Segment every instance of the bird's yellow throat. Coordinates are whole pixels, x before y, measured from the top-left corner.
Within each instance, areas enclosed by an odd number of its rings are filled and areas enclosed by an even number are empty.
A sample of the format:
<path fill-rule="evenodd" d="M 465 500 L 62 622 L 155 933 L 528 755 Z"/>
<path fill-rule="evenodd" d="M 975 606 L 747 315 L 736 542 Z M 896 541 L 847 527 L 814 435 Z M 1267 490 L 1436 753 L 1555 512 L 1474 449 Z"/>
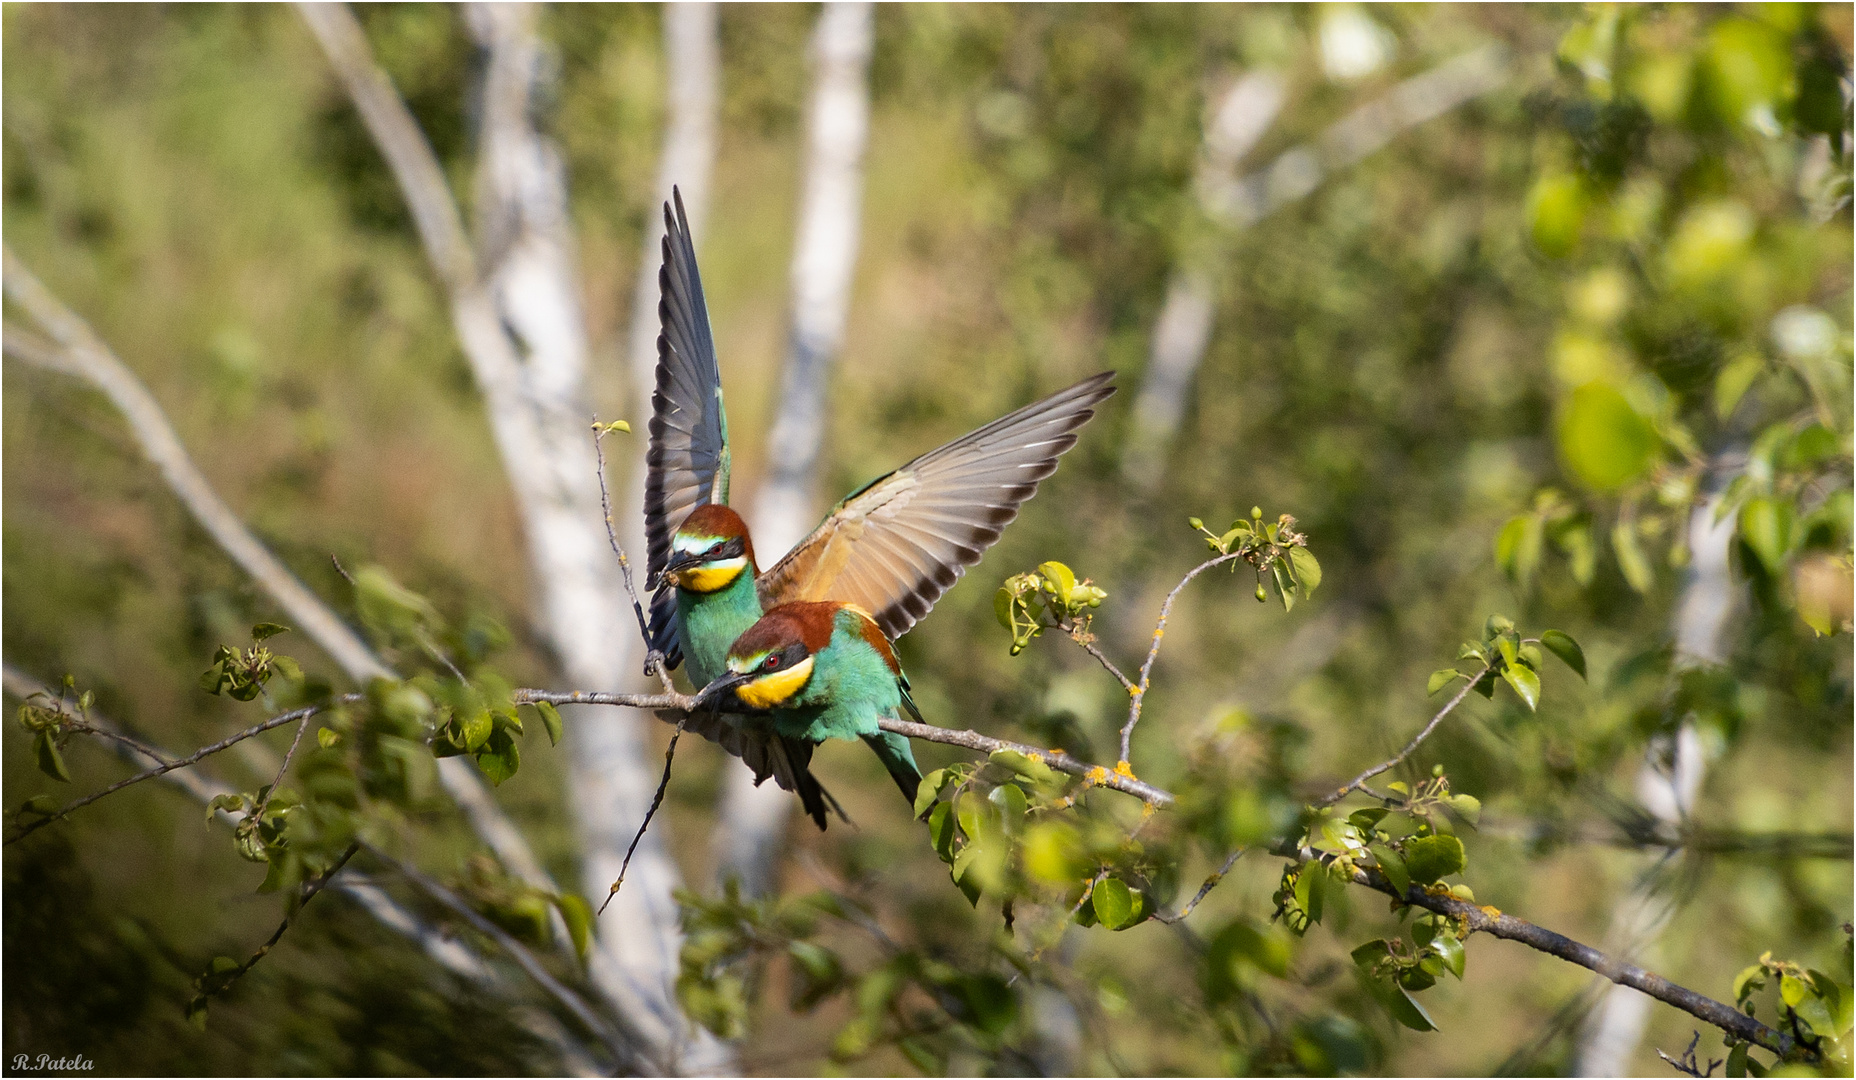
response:
<path fill-rule="evenodd" d="M 805 684 L 813 669 L 814 658 L 809 656 L 791 668 L 774 672 L 737 687 L 736 694 L 745 703 L 752 707 L 761 709 L 774 708 L 791 698 Z"/>
<path fill-rule="evenodd" d="M 697 565 L 677 571 L 677 582 L 683 589 L 698 593 L 713 593 L 729 585 L 745 569 L 747 561 L 744 555 L 733 558 Z"/>

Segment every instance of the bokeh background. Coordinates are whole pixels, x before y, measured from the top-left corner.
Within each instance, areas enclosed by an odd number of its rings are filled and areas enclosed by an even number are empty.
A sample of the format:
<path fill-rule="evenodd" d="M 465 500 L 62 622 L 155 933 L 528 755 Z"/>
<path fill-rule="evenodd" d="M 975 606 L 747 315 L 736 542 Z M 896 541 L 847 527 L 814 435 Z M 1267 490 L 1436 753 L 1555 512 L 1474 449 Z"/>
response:
<path fill-rule="evenodd" d="M 1717 998 L 1763 949 L 1820 966 L 1847 963 L 1852 799 L 1850 635 L 1816 635 L 1798 615 L 1796 564 L 1835 558 L 1848 619 L 1850 254 L 1847 5 L 1592 11 L 1575 7 L 909 6 L 877 10 L 859 252 L 818 486 L 823 501 L 1025 401 L 1107 367 L 1123 387 L 1002 541 L 899 647 L 928 719 L 1112 759 L 1117 688 L 1060 639 L 1011 658 L 991 608 L 998 581 L 1054 557 L 1103 586 L 1102 645 L 1132 663 L 1166 588 L 1204 552 L 1184 519 L 1293 513 L 1326 569 L 1322 590 L 1292 612 L 1254 602 L 1244 575 L 1196 584 L 1181 602 L 1135 751 L 1147 779 L 1183 783 L 1209 755 L 1311 797 L 1392 751 L 1429 716 L 1424 683 L 1493 612 L 1577 635 L 1592 663 L 1589 684 L 1554 668 L 1537 715 L 1505 693 L 1472 703 L 1420 755 L 1484 801 L 1484 827 L 1466 834 L 1479 898 L 1585 941 L 1603 943 L 1620 898 L 1665 857 L 1676 911 L 1658 946 L 1659 971 Z M 399 191 L 302 19 L 288 6 L 6 6 L 3 17 L 5 242 L 145 379 L 214 485 L 303 580 L 348 615 L 354 600 L 328 559 L 384 566 L 451 616 L 507 628 L 495 665 L 516 685 L 560 685 L 540 635 L 519 517 L 477 391 Z M 198 1031 L 181 1014 L 190 981 L 213 954 L 243 955 L 275 926 L 277 904 L 194 803 L 151 783 L 5 848 L 5 1053 L 85 1053 L 102 1073 L 549 1073 L 560 1066 L 506 1015 L 339 899 L 322 900 Z M 107 403 L 79 382 L 7 359 L 4 377 L 4 643 L 6 663 L 48 681 L 71 672 L 109 717 L 169 747 L 196 747 L 252 719 L 197 687 L 212 648 L 277 613 L 178 506 Z M 739 491 L 757 486 L 785 353 L 814 6 L 753 5 L 722 10 L 720 146 L 700 257 L 728 395 Z M 556 70 L 543 124 L 565 154 L 598 413 L 643 424 L 624 353 L 637 260 L 658 215 L 654 190 L 667 80 L 656 8 L 575 4 L 541 14 Z M 1345 952 L 1389 919 L 1364 895 L 1296 946 L 1295 975 L 1258 990 L 1271 1007 L 1352 1016 L 1360 1068 L 1408 1074 L 1569 1071 L 1594 994 L 1589 974 L 1507 942 L 1472 941 L 1467 978 L 1425 996 L 1441 1033 L 1398 1030 L 1351 983 Z M 1801 520 L 1842 493 L 1842 525 L 1792 540 L 1770 567 L 1736 546 L 1727 689 L 1686 714 L 1625 663 L 1667 645 L 1682 594 L 1683 491 L 1660 504 L 1683 428 L 1700 457 L 1745 450 L 1768 424 L 1801 416 L 1834 434 L 1834 450 L 1787 492 Z M 1280 72 L 1285 104 L 1239 168 L 1259 169 L 1408 77 L 1492 42 L 1507 56 L 1501 85 L 1396 138 L 1245 229 L 1209 219 L 1195 187 L 1210 104 L 1243 72 Z M 1071 1069 L 1143 1073 L 1347 1066 L 1348 1060 L 1252 1057 L 1197 988 L 1201 938 L 1151 923 L 1120 934 L 1073 929 L 1061 952 L 1087 1007 Z M 861 826 L 819 834 L 793 821 L 781 887 L 859 889 L 894 936 L 969 959 L 993 947 L 998 906 L 969 910 L 867 752 L 825 747 L 815 765 Z M 476 50 L 455 8 L 398 4 L 359 11 L 369 39 L 463 196 L 472 180 Z M 1153 471 L 1127 467 L 1136 398 L 1171 275 L 1190 260 L 1213 269 L 1215 323 L 1180 426 Z M 1647 848 L 1628 842 L 1646 745 L 1697 715 L 1707 759 L 1692 835 L 1790 837 L 1794 847 Z M 659 824 L 691 888 L 713 888 L 712 831 L 726 757 L 685 741 Z M 495 793 L 561 881 L 578 880 L 563 781 L 562 748 L 527 739 L 523 771 Z M 742 1068 L 805 1074 L 827 1062 L 848 1002 L 795 1015 L 777 984 L 755 1000 Z M 1536 566 L 1498 558 L 1497 537 L 1547 489 L 1593 524 L 1589 573 L 1550 544 Z M 1248 856 L 1188 925 L 1267 917 L 1280 865 Z M 1581 428 L 1571 391 L 1597 382 L 1629 390 L 1623 437 Z M 1607 538 L 1626 504 L 1663 523 L 1634 582 Z M 7 809 L 47 789 L 22 728 L 4 734 Z M 1631 1067 L 1686 1045 L 1693 1021 L 1658 1006 Z M 81 743 L 68 750 L 75 794 L 126 775 L 117 759 Z M 229 782 L 262 784 L 287 739 L 218 761 Z M 1322 52 L 1335 13 L 1367 26 L 1366 59 Z M 1026 1051 L 945 1062 L 951 1071 L 1039 1069 Z M 881 1046 L 837 1068 L 911 1073 L 920 1063 Z M 427 865 L 457 875 L 462 848 L 434 824 Z M 1181 881 L 1202 878 L 1217 852 L 1181 836 Z M 1772 330 L 1781 311 L 1823 339 L 1793 351 Z M 1749 355 L 1751 392 L 1726 395 L 1720 373 Z M 311 646 L 282 639 L 308 667 L 332 671 Z M 1624 455 L 1619 481 L 1590 456 Z M 925 767 L 959 756 L 923 745 Z"/>

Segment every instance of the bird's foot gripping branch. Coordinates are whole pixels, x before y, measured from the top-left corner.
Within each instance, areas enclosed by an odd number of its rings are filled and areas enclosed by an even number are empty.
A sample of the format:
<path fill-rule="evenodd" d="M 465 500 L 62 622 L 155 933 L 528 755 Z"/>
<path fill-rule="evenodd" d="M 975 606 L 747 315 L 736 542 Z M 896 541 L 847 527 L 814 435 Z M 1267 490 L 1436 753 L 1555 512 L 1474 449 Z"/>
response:
<path fill-rule="evenodd" d="M 1814 1070 L 1847 1067 L 1851 994 L 1848 978 L 1762 959 L 1736 982 L 1737 1005 L 1717 1001 L 1479 901 L 1467 877 L 1482 801 L 1453 787 L 1441 764 L 1419 769 L 1412 760 L 1432 734 L 1473 695 L 1489 700 L 1505 687 L 1531 716 L 1541 703 L 1549 655 L 1583 678 L 1585 653 L 1570 636 L 1555 630 L 1526 634 L 1504 616 L 1490 616 L 1479 639 L 1463 644 L 1456 665 L 1433 672 L 1425 692 L 1450 695 L 1396 754 L 1335 787 L 1294 775 L 1291 728 L 1237 716 L 1201 738 L 1168 733 L 1188 750 L 1165 788 L 1137 774 L 1129 739 L 1144 713 L 1169 615 L 1184 587 L 1210 568 L 1245 563 L 1264 599 L 1273 585 L 1287 612 L 1319 586 L 1322 569 L 1290 516 L 1268 522 L 1257 509 L 1220 534 L 1191 521 L 1212 552 L 1166 596 L 1141 666 L 1125 669 L 1102 649 L 1090 627 L 1108 594 L 1060 562 L 1007 578 L 994 603 L 1014 656 L 1052 629 L 1085 650 L 1126 693 L 1129 706 L 1114 767 L 970 732 L 901 724 L 893 730 L 986 753 L 986 759 L 933 770 L 923 778 L 914 808 L 954 885 L 974 907 L 999 913 L 991 956 L 956 968 L 889 939 L 874 916 L 882 898 L 828 891 L 802 901 L 687 900 L 692 935 L 679 988 L 689 1012 L 723 1035 L 745 1031 L 748 991 L 770 958 L 783 954 L 797 973 L 792 1006 L 805 1011 L 838 994 L 857 1004 L 833 1051 L 844 1063 L 889 1042 L 926 1070 L 941 1067 L 959 1045 L 995 1049 L 1025 1007 L 1022 981 L 1062 978 L 1041 960 L 1072 925 L 1126 932 L 1151 922 L 1180 924 L 1213 892 L 1246 850 L 1282 860 L 1272 913 L 1228 915 L 1203 940 L 1191 931 L 1208 1005 L 1233 1005 L 1230 1038 L 1253 1068 L 1277 1056 L 1308 1068 L 1308 1041 L 1320 1037 L 1329 1067 L 1341 1067 L 1372 1042 L 1354 1017 L 1310 1018 L 1269 1003 L 1271 981 L 1290 991 L 1310 976 L 1295 961 L 1295 940 L 1336 919 L 1361 889 L 1383 894 L 1396 921 L 1363 940 L 1347 942 L 1361 985 L 1392 1021 L 1420 1032 L 1438 1029 L 1422 996 L 1446 976 L 1462 979 L 1474 934 L 1515 941 L 1643 992 L 1721 1031 L 1731 1075 L 1749 1075 L 1783 1063 Z M 875 935 L 885 959 L 862 972 L 818 938 L 821 913 Z M 1195 850 L 1213 854 L 1215 870 L 1187 897 L 1180 878 Z M 1134 795 L 1136 807 L 1093 794 L 1097 787 Z M 1271 765 L 1247 773 L 1227 765 L 1245 757 Z M 1748 1053 L 1757 1049 L 1776 1056 L 1768 1065 Z"/>

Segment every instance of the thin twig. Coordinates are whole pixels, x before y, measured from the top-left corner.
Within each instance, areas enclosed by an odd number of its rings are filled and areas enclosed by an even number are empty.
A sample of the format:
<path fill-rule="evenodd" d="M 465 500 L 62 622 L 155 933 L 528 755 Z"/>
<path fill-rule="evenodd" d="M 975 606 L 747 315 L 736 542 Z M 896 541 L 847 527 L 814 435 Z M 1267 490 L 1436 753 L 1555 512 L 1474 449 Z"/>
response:
<path fill-rule="evenodd" d="M 623 860 L 619 874 L 611 886 L 607 897 L 596 914 L 602 914 L 612 899 L 620 890 L 630 862 L 652 819 L 664 799 L 671 776 L 675 750 L 690 717 L 686 715 L 678 720 L 667 749 L 663 774 L 647 812 L 628 848 Z"/>
<path fill-rule="evenodd" d="M 1240 553 L 1232 552 L 1211 559 L 1199 565 L 1185 575 L 1179 583 L 1168 593 L 1161 607 L 1148 653 L 1140 669 L 1138 685 L 1130 688 L 1131 703 L 1127 721 L 1120 730 L 1120 764 L 1125 765 L 1129 763 L 1131 739 L 1135 727 L 1141 718 L 1144 700 L 1150 684 L 1151 672 L 1159 651 L 1171 609 L 1177 597 L 1190 582 L 1204 571 L 1241 557 Z"/>
<path fill-rule="evenodd" d="M 292 722 L 306 722 L 315 715 L 332 708 L 364 701 L 366 696 L 359 694 L 346 694 L 333 699 L 329 702 L 305 707 L 275 716 L 218 742 L 202 748 L 183 758 L 165 760 L 159 765 L 118 782 L 102 790 L 68 804 L 51 815 L 27 823 L 14 835 L 3 843 L 9 845 L 81 808 L 129 786 L 193 764 L 253 736 Z"/>
<path fill-rule="evenodd" d="M 1175 803 L 1174 794 L 1126 774 L 1079 760 L 1063 752 L 986 736 L 970 730 L 950 729 L 884 717 L 877 721 L 881 730 L 928 742 L 957 746 L 987 754 L 1010 749 L 1056 770 L 1082 778 L 1090 785 L 1110 788 L 1137 797 L 1164 810 Z M 637 708 L 687 714 L 696 707 L 697 698 L 676 693 L 652 694 L 626 694 L 603 692 L 518 689 L 511 693 L 515 704 L 531 704 L 544 701 L 554 704 L 590 704 Z"/>
<path fill-rule="evenodd" d="M 1364 789 L 1366 781 L 1403 763 L 1431 734 L 1437 727 L 1467 696 L 1479 681 L 1492 670 L 1492 664 L 1486 663 L 1482 669 L 1469 677 L 1468 681 L 1395 756 L 1361 773 L 1347 784 L 1319 800 L 1315 805 L 1323 807 L 1332 805 L 1353 791 Z"/>
<path fill-rule="evenodd" d="M 329 869 L 319 876 L 301 884 L 296 907 L 287 914 L 274 933 L 246 960 L 226 975 L 213 977 L 212 989 L 203 989 L 194 1000 L 195 1004 L 203 1003 L 207 999 L 224 993 L 270 952 L 293 924 L 311 899 L 323 890 L 359 849 L 360 843 L 356 841 L 348 846 Z"/>
<path fill-rule="evenodd" d="M 1073 621 L 1058 622 L 1058 628 L 1066 632 L 1076 644 L 1097 660 L 1102 667 L 1117 680 L 1128 694 L 1133 695 L 1136 689 L 1134 684 L 1095 644 L 1093 635 L 1079 629 Z"/>
<path fill-rule="evenodd" d="M 163 765 L 169 765 L 171 760 L 150 746 L 122 733 L 84 721 L 77 721 L 69 724 L 69 730 L 94 735 L 117 742 Z"/>
<path fill-rule="evenodd" d="M 628 557 L 617 537 L 606 475 L 606 465 L 603 450 L 603 438 L 609 429 L 604 429 L 595 415 L 593 422 L 593 442 L 596 455 L 597 475 L 606 534 L 611 548 L 619 562 L 623 583 L 633 608 L 647 653 L 645 675 L 650 678 L 660 666 L 660 657 L 653 648 L 647 619 L 636 591 Z"/>
<path fill-rule="evenodd" d="M 1723 1063 L 1717 1059 L 1710 1059 L 1704 1069 L 1696 1055 L 1700 1034 L 1698 1030 L 1694 1032 L 1690 1043 L 1681 1057 L 1675 1059 L 1659 1048 L 1655 1051 L 1661 1059 L 1682 1074 L 1693 1077 L 1702 1078 L 1711 1077 L 1715 1069 Z"/>
<path fill-rule="evenodd" d="M 272 782 L 266 789 L 263 797 L 251 813 L 251 821 L 262 821 L 264 813 L 280 786 L 314 714 L 308 714 L 303 717 L 287 750 Z"/>
<path fill-rule="evenodd" d="M 1414 884 L 1401 893 L 1376 871 L 1361 870 L 1351 875 L 1353 883 L 1377 890 L 1405 904 L 1420 907 L 1460 922 L 1469 933 L 1482 932 L 1521 944 L 1595 972 L 1617 984 L 1630 987 L 1708 1023 L 1741 1040 L 1750 1042 L 1786 1057 L 1804 1048 L 1794 1037 L 1775 1030 L 1734 1008 L 1579 942 L 1496 909 L 1455 898 L 1446 892 L 1434 893 Z M 1305 848 L 1299 853 L 1304 860 L 1316 861 L 1316 853 Z"/>
<path fill-rule="evenodd" d="M 451 890 L 407 864 L 403 863 L 370 845 L 368 852 L 471 925 L 476 930 L 498 944 L 545 991 L 568 1010 L 590 1032 L 600 1039 L 628 1070 L 637 1070 L 640 1054 L 577 994 L 552 975 L 526 946 L 478 912 Z"/>
<path fill-rule="evenodd" d="M 1229 856 L 1218 870 L 1207 878 L 1193 898 L 1176 913 L 1157 912 L 1154 917 L 1159 921 L 1170 924 L 1183 921 L 1209 894 L 1224 878 L 1247 849 L 1239 847 Z"/>

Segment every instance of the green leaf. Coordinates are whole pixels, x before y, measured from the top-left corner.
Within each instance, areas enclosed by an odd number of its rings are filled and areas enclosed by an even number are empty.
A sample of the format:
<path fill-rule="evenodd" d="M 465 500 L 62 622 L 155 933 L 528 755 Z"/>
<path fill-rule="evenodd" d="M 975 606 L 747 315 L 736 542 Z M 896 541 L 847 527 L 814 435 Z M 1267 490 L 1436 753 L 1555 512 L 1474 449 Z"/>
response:
<path fill-rule="evenodd" d="M 1296 589 L 1288 571 L 1280 562 L 1272 562 L 1270 566 L 1272 577 L 1276 585 L 1279 597 L 1286 611 L 1292 611 L 1296 600 Z"/>
<path fill-rule="evenodd" d="M 994 598 L 994 611 L 997 619 L 1001 626 L 1009 631 L 1014 629 L 1011 616 L 1011 611 L 1013 595 L 1009 589 L 1002 587 L 996 591 Z"/>
<path fill-rule="evenodd" d="M 1305 595 L 1311 595 L 1322 581 L 1322 571 L 1319 563 L 1314 554 L 1304 547 L 1295 547 L 1290 550 L 1290 557 L 1297 580 L 1301 583 Z"/>
<path fill-rule="evenodd" d="M 551 746 L 558 746 L 563 734 L 563 724 L 561 716 L 557 708 L 550 702 L 543 701 L 534 703 L 536 711 L 541 719 L 550 742 Z"/>
<path fill-rule="evenodd" d="M 1730 1050 L 1726 1061 L 1724 1075 L 1735 1080 L 1740 1080 L 1748 1075 L 1748 1044 L 1744 1042 L 1735 1044 Z"/>
<path fill-rule="evenodd" d="M 1484 671 L 1472 685 L 1472 689 L 1486 699 L 1493 696 L 1496 677 L 1493 671 Z"/>
<path fill-rule="evenodd" d="M 493 718 L 488 710 L 477 710 L 460 718 L 461 731 L 466 749 L 475 752 L 488 741 L 494 730 Z"/>
<path fill-rule="evenodd" d="M 1793 513 L 1790 501 L 1757 497 L 1749 500 L 1741 507 L 1739 519 L 1740 535 L 1770 573 L 1777 574 L 1783 569 L 1787 552 L 1791 545 Z"/>
<path fill-rule="evenodd" d="M 1764 988 L 1766 970 L 1763 965 L 1757 963 L 1743 968 L 1733 980 L 1732 989 L 1736 1001 L 1742 1001 L 1752 993 Z"/>
<path fill-rule="evenodd" d="M 1433 695 L 1446 686 L 1461 674 L 1456 668 L 1446 668 L 1437 670 L 1431 673 L 1427 681 L 1427 695 Z"/>
<path fill-rule="evenodd" d="M 1425 1032 L 1439 1030 L 1431 1017 L 1406 989 L 1396 984 L 1374 980 L 1377 995 L 1390 1015 L 1401 1024 L 1416 1031 Z"/>
<path fill-rule="evenodd" d="M 1328 874 L 1325 866 L 1317 861 L 1305 864 L 1297 879 L 1293 894 L 1296 902 L 1307 915 L 1311 925 L 1320 923 L 1324 913 Z"/>
<path fill-rule="evenodd" d="M 1008 769 L 1017 774 L 1040 784 L 1053 783 L 1058 779 L 1056 773 L 1044 762 L 1035 760 L 1017 750 L 1001 749 L 992 753 L 989 757 L 990 762 Z"/>
<path fill-rule="evenodd" d="M 1050 590 L 1059 598 L 1067 597 L 1076 584 L 1076 579 L 1072 570 L 1062 562 L 1050 561 L 1040 564 L 1037 568 L 1037 573 L 1049 583 Z"/>
<path fill-rule="evenodd" d="M 35 749 L 38 768 L 47 776 L 55 780 L 68 783 L 71 779 L 52 732 L 42 731 L 35 736 Z"/>
<path fill-rule="evenodd" d="M 241 794 L 226 793 L 215 796 L 210 802 L 206 812 L 206 820 L 209 824 L 218 812 L 236 813 L 244 809 L 246 802 L 245 796 Z"/>
<path fill-rule="evenodd" d="M 1581 647 L 1571 636 L 1557 629 L 1548 629 L 1541 634 L 1540 643 L 1579 675 L 1582 680 L 1587 678 L 1587 670 L 1586 661 Z"/>
<path fill-rule="evenodd" d="M 1495 544 L 1496 561 L 1502 572 L 1524 592 L 1528 589 L 1541 557 L 1544 538 L 1544 523 L 1537 514 L 1524 514 L 1510 519 L 1498 535 Z"/>
<path fill-rule="evenodd" d="M 1613 528 L 1611 538 L 1620 571 L 1632 589 L 1640 593 L 1647 593 L 1654 584 L 1654 572 L 1648 559 L 1641 546 L 1633 523 L 1627 520 L 1620 520 Z"/>
<path fill-rule="evenodd" d="M 943 861 L 951 864 L 954 857 L 953 846 L 956 835 L 956 818 L 952 803 L 942 802 L 934 805 L 929 816 L 929 830 L 932 846 Z"/>
<path fill-rule="evenodd" d="M 1570 173 L 1550 173 L 1541 176 L 1528 194 L 1526 207 L 1534 243 L 1542 253 L 1552 258 L 1564 257 L 1572 252 L 1579 242 L 1588 203 L 1586 191 L 1578 176 Z"/>
<path fill-rule="evenodd" d="M 1460 981 L 1463 977 L 1466 960 L 1466 951 L 1462 942 L 1452 934 L 1446 933 L 1436 936 L 1430 944 L 1431 951 L 1442 961 L 1444 967 Z"/>
<path fill-rule="evenodd" d="M 1503 678 L 1531 710 L 1536 710 L 1540 694 L 1540 683 L 1538 675 L 1530 668 L 1522 665 L 1504 666 L 1501 673 Z"/>
<path fill-rule="evenodd" d="M 1390 944 L 1385 938 L 1368 941 L 1351 950 L 1350 956 L 1357 966 L 1368 971 L 1391 955 Z"/>
<path fill-rule="evenodd" d="M 1143 906 L 1128 885 L 1118 878 L 1110 877 L 1097 884 L 1092 895 L 1092 904 L 1097 920 L 1110 930 L 1122 930 L 1141 922 L 1144 916 Z"/>
<path fill-rule="evenodd" d="M 269 622 L 261 622 L 251 627 L 251 637 L 254 642 L 261 642 L 270 638 L 290 631 L 289 627 L 281 624 Z"/>
<path fill-rule="evenodd" d="M 1369 848 L 1377 861 L 1380 871 L 1402 898 L 1411 884 L 1411 877 L 1404 859 L 1394 850 L 1383 844 L 1372 844 Z"/>
<path fill-rule="evenodd" d="M 563 918 L 578 957 L 584 962 L 587 955 L 594 915 L 588 902 L 577 894 L 570 893 L 552 897 L 553 902 Z"/>
<path fill-rule="evenodd" d="M 988 797 L 993 804 L 999 807 L 1003 822 L 1008 832 L 1013 832 L 1021 825 L 1028 810 L 1028 801 L 1022 789 L 1015 784 L 1007 783 L 994 788 Z"/>
<path fill-rule="evenodd" d="M 476 759 L 480 770 L 493 786 L 498 786 L 516 774 L 519 769 L 520 757 L 518 745 L 506 732 L 496 732 L 477 755 Z"/>
<path fill-rule="evenodd" d="M 342 736 L 340 732 L 334 729 L 325 727 L 319 729 L 317 733 L 318 744 L 321 748 L 326 749 L 336 746 L 341 742 Z"/>
<path fill-rule="evenodd" d="M 1434 884 L 1442 877 L 1462 872 L 1466 864 L 1464 848 L 1459 838 L 1447 835 L 1434 835 L 1409 839 L 1404 842 L 1405 861 L 1411 880 L 1420 885 Z"/>
<path fill-rule="evenodd" d="M 1574 390 L 1562 414 L 1557 429 L 1560 454 L 1569 472 L 1588 487 L 1605 493 L 1618 490 L 1642 476 L 1655 461 L 1661 442 L 1651 422 L 1636 411 L 1621 391 L 1602 382 L 1592 382 Z"/>
<path fill-rule="evenodd" d="M 914 813 L 917 818 L 923 817 L 935 803 L 942 788 L 948 780 L 947 769 L 936 769 L 924 776 L 918 785 L 914 805 Z"/>
<path fill-rule="evenodd" d="M 1446 804 L 1459 816 L 1473 826 L 1479 823 L 1479 819 L 1481 807 L 1480 801 L 1472 795 L 1459 793 L 1449 797 Z"/>

